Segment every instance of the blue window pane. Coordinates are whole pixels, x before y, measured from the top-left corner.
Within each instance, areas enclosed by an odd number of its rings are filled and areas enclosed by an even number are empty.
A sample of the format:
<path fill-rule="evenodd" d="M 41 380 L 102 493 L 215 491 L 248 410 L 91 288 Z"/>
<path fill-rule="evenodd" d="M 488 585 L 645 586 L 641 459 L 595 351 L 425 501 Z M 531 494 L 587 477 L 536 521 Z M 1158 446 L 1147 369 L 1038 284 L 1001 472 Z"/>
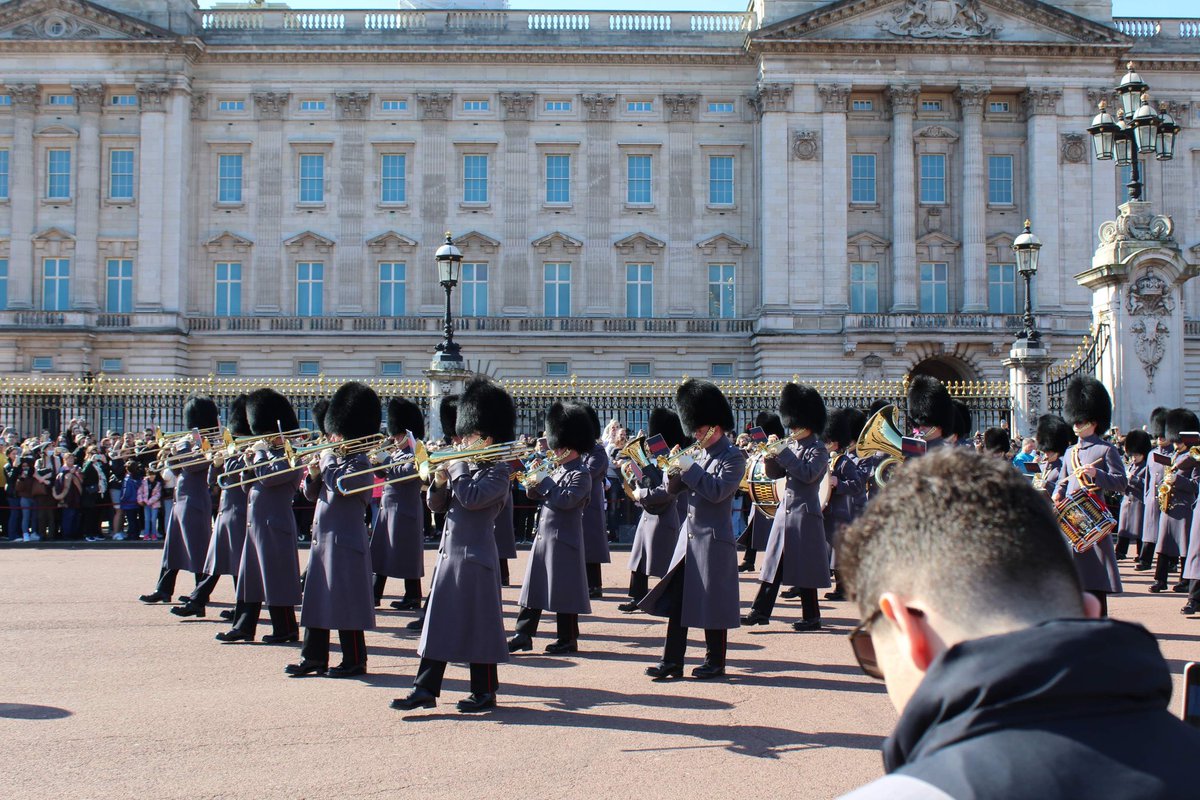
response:
<path fill-rule="evenodd" d="M 464 172 L 463 201 L 469 203 L 488 203 L 488 155 L 466 155 L 463 162 Z"/>
<path fill-rule="evenodd" d="M 71 151 L 57 149 L 48 151 L 47 191 L 46 195 L 48 199 L 70 199 Z"/>
<path fill-rule="evenodd" d="M 69 310 L 69 279 L 70 267 L 68 259 L 45 259 L 43 263 L 43 310 L 54 311 L 64 311 Z"/>
<path fill-rule="evenodd" d="M 296 312 L 298 316 L 321 316 L 323 312 L 323 262 L 298 262 L 297 267 L 297 295 Z"/>
<path fill-rule="evenodd" d="M 324 202 L 324 155 L 320 154 L 300 155 L 300 203 L 317 203 Z"/>
<path fill-rule="evenodd" d="M 734 193 L 733 156 L 711 156 L 709 160 L 709 205 L 734 205 Z"/>
<path fill-rule="evenodd" d="M 379 284 L 380 316 L 403 316 L 406 312 L 405 295 L 406 263 L 382 262 L 379 266 L 380 279 Z"/>
<path fill-rule="evenodd" d="M 216 267 L 216 288 L 214 313 L 219 316 L 241 316 L 241 289 L 242 265 L 237 262 L 217 262 Z"/>
<path fill-rule="evenodd" d="M 239 154 L 224 154 L 219 156 L 218 173 L 218 202 L 227 203 L 242 203 L 243 169 L 243 156 Z"/>
<path fill-rule="evenodd" d="M 946 173 L 945 156 L 940 154 L 922 154 L 920 158 L 920 199 L 921 203 L 940 204 L 946 202 Z"/>
<path fill-rule="evenodd" d="M 546 155 L 546 203 L 552 203 L 565 204 L 570 202 L 570 155 Z"/>
<path fill-rule="evenodd" d="M 401 154 L 389 154 L 382 157 L 381 170 L 381 202 L 388 203 L 406 203 L 406 156 Z"/>
<path fill-rule="evenodd" d="M 109 199 L 130 200 L 134 197 L 134 152 L 130 150 L 111 150 L 110 155 L 110 176 Z"/>
<path fill-rule="evenodd" d="M 645 155 L 629 155 L 627 159 L 627 202 L 631 204 L 650 204 L 652 200 L 652 163 L 651 156 Z"/>
<path fill-rule="evenodd" d="M 109 259 L 106 264 L 106 311 L 110 313 L 128 313 L 132 311 L 133 301 L 133 261 L 126 259 Z"/>
<path fill-rule="evenodd" d="M 852 155 L 851 160 L 851 203 L 875 203 L 877 198 L 876 189 L 876 155 Z"/>
<path fill-rule="evenodd" d="M 463 316 L 487 316 L 488 312 L 488 265 L 484 263 L 463 263 L 461 274 L 462 279 L 461 312 Z"/>
<path fill-rule="evenodd" d="M 1013 204 L 1013 161 L 1012 156 L 990 156 L 988 163 L 988 202 L 994 204 L 1009 205 Z"/>
<path fill-rule="evenodd" d="M 8 288 L 8 269 L 9 263 L 7 259 L 0 259 L 0 310 L 7 310 L 8 306 L 7 302 Z"/>
<path fill-rule="evenodd" d="M 9 150 L 5 149 L 0 149 L 0 199 L 9 199 Z"/>

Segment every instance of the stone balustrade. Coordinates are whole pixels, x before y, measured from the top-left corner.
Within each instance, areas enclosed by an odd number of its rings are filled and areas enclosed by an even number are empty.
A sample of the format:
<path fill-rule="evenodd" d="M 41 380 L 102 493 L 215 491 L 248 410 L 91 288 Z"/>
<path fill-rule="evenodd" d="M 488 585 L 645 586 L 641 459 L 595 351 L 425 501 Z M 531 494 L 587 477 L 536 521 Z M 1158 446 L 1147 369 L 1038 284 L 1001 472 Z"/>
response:
<path fill-rule="evenodd" d="M 560 332 L 567 333 L 664 333 L 712 334 L 749 333 L 754 330 L 754 319 L 641 318 L 547 317 L 455 317 L 455 330 L 522 333 Z M 278 317 L 231 317 L 200 316 L 187 318 L 188 332 L 332 332 L 349 331 L 363 333 L 404 331 L 441 334 L 444 319 L 439 316 L 382 317 L 378 316 L 313 317 L 282 316 Z M 47 320 L 36 327 L 57 325 L 57 320 Z M 25 312 L 39 314 L 46 312 Z"/>
<path fill-rule="evenodd" d="M 1116 28 L 1126 35 L 1136 39 L 1162 39 L 1166 40 L 1185 39 L 1200 39 L 1200 19 L 1174 18 L 1114 18 L 1113 23 Z"/>
<path fill-rule="evenodd" d="M 880 313 L 876 314 L 851 314 L 846 316 L 844 325 L 847 332 L 870 330 L 933 330 L 974 331 L 1016 331 L 1023 327 L 1022 315 L 1008 314 L 920 313 L 912 314 L 900 314 Z M 1049 320 L 1038 319 L 1036 324 L 1039 330 L 1045 329 L 1045 325 Z"/>

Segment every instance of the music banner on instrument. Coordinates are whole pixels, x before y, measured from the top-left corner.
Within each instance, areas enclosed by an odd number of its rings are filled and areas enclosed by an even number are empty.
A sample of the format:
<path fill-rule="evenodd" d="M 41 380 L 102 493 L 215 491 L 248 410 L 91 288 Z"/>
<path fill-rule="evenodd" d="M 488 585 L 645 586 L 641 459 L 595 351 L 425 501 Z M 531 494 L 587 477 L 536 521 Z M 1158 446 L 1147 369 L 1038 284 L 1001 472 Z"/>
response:
<path fill-rule="evenodd" d="M 902 440 L 902 452 L 905 458 L 920 456 L 924 455 L 927 451 L 929 445 L 922 439 L 911 437 L 904 437 Z"/>
<path fill-rule="evenodd" d="M 670 448 L 661 434 L 657 434 L 646 440 L 645 445 L 647 452 L 656 459 L 660 456 L 665 456 L 670 452 Z"/>
<path fill-rule="evenodd" d="M 763 428 L 759 427 L 753 427 L 748 432 L 751 442 L 758 444 L 767 443 L 768 437 Z"/>

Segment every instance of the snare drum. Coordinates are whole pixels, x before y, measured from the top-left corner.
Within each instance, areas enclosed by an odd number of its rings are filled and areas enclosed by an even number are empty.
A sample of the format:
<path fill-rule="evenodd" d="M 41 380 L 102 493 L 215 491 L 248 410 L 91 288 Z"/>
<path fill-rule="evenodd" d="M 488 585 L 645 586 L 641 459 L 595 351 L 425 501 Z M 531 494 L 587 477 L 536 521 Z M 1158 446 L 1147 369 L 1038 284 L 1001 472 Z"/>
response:
<path fill-rule="evenodd" d="M 760 456 L 754 456 L 747 471 L 748 477 L 748 491 L 753 504 L 759 508 L 768 518 L 773 518 L 781 502 L 786 478 L 772 479 L 767 476 L 764 459 Z"/>
<path fill-rule="evenodd" d="M 1066 500 L 1063 506 L 1056 511 L 1060 529 L 1076 553 L 1083 553 L 1089 550 L 1104 537 L 1112 534 L 1116 528 L 1116 521 L 1101 500 L 1095 495 L 1085 491 L 1078 491 Z"/>

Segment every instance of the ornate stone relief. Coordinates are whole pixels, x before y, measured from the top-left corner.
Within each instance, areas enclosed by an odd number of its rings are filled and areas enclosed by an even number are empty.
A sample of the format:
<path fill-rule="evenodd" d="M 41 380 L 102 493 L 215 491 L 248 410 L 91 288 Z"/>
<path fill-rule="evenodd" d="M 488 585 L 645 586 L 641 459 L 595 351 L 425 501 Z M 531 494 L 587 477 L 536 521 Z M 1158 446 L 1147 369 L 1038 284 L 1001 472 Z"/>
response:
<path fill-rule="evenodd" d="M 335 101 L 342 119 L 365 119 L 370 100 L 370 94 L 366 92 L 341 92 L 335 94 Z"/>
<path fill-rule="evenodd" d="M 1121 207 L 1121 213 L 1117 220 L 1103 222 L 1099 229 L 1099 239 L 1104 244 L 1111 244 L 1118 241 L 1151 241 L 1172 242 L 1173 222 L 1169 216 L 1152 214 L 1149 202 L 1130 201 Z"/>
<path fill-rule="evenodd" d="M 1126 309 L 1134 322 L 1130 329 L 1135 335 L 1135 352 L 1142 364 L 1152 390 L 1155 374 L 1165 354 L 1170 332 L 1166 320 L 1174 311 L 1175 303 L 1172 297 L 1170 284 L 1151 267 L 1139 278 L 1131 283 L 1127 291 Z"/>
<path fill-rule="evenodd" d="M 100 30 L 84 21 L 73 17 L 61 14 L 48 14 L 19 25 L 12 30 L 12 37 L 22 39 L 81 39 L 94 38 L 100 36 Z"/>
<path fill-rule="evenodd" d="M 165 111 L 165 103 L 170 91 L 170 85 L 159 83 L 153 84 L 142 84 L 137 86 L 137 91 L 139 108 L 144 112 L 160 112 Z"/>
<path fill-rule="evenodd" d="M 73 87 L 77 107 L 80 111 L 89 112 L 98 112 L 102 108 L 104 97 L 104 87 L 99 84 L 88 84 Z"/>
<path fill-rule="evenodd" d="M 913 113 L 920 93 L 920 86 L 899 85 L 887 87 L 886 93 L 893 115 L 900 113 Z"/>
<path fill-rule="evenodd" d="M 444 120 L 448 118 L 448 110 L 452 97 L 450 93 L 436 93 L 429 93 L 417 94 L 417 99 L 422 108 L 423 119 L 431 119 Z"/>
<path fill-rule="evenodd" d="M 963 113 L 970 112 L 982 113 L 983 106 L 991 92 L 990 87 L 979 85 L 961 85 L 955 92 L 955 96 Z"/>
<path fill-rule="evenodd" d="M 35 109 L 40 96 L 40 92 L 37 84 L 9 84 L 7 88 L 12 99 L 13 107 L 15 111 L 32 111 Z"/>
<path fill-rule="evenodd" d="M 794 159 L 805 161 L 818 160 L 820 155 L 819 144 L 819 132 L 810 130 L 792 131 L 791 153 Z"/>
<path fill-rule="evenodd" d="M 253 94 L 254 106 L 258 119 L 282 119 L 287 108 L 289 96 L 287 92 L 261 92 Z"/>
<path fill-rule="evenodd" d="M 1058 103 L 1063 94 L 1061 89 L 1041 87 L 1030 87 L 1023 95 L 1026 111 L 1029 116 L 1041 114 L 1056 114 Z"/>
<path fill-rule="evenodd" d="M 754 95 L 750 97 L 749 102 L 760 116 L 769 111 L 786 111 L 789 98 L 790 98 L 794 89 L 791 85 L 779 83 L 766 83 L 760 85 Z"/>
<path fill-rule="evenodd" d="M 581 99 L 588 112 L 588 119 L 595 120 L 603 120 L 609 118 L 611 110 L 616 103 L 616 99 L 615 95 L 596 94 L 584 94 Z"/>
<path fill-rule="evenodd" d="M 663 100 L 668 111 L 669 119 L 675 121 L 686 121 L 695 119 L 700 95 L 692 94 L 675 94 L 673 95 L 664 95 Z"/>
<path fill-rule="evenodd" d="M 819 86 L 818 91 L 821 99 L 823 111 L 845 113 L 848 109 L 848 103 L 851 92 L 851 88 L 847 86 L 834 85 L 832 86 Z"/>
<path fill-rule="evenodd" d="M 972 38 L 989 37 L 1001 29 L 999 25 L 989 23 L 988 15 L 982 10 L 979 0 L 907 0 L 893 14 L 891 19 L 879 22 L 880 29 L 895 35 L 919 38 Z"/>
<path fill-rule="evenodd" d="M 192 119 L 202 119 L 206 117 L 208 98 L 208 94 L 204 92 L 193 92 L 190 99 L 190 114 Z"/>
<path fill-rule="evenodd" d="M 1084 135 L 1080 133 L 1062 133 L 1060 137 L 1060 158 L 1063 163 L 1085 163 L 1087 152 Z"/>
<path fill-rule="evenodd" d="M 505 118 L 515 120 L 529 120 L 535 97 L 533 93 L 517 92 L 500 93 L 500 100 L 505 112 Z"/>

